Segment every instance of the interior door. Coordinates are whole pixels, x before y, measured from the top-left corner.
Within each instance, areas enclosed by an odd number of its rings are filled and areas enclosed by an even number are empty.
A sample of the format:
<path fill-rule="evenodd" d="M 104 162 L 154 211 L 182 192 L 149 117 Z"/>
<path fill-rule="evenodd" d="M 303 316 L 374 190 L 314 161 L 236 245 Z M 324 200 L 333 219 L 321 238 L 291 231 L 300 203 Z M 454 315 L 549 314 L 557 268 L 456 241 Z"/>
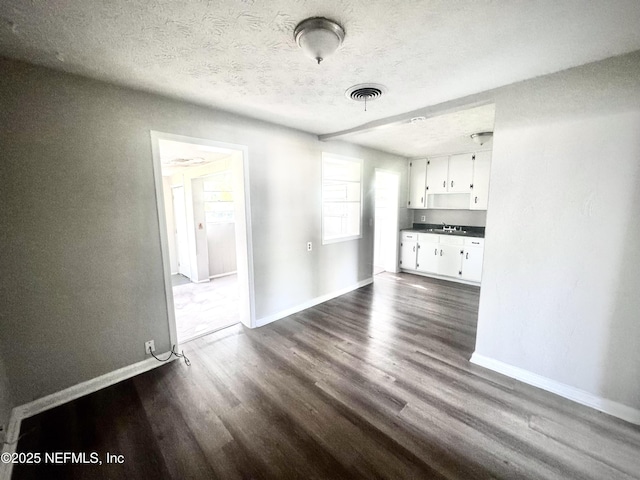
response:
<path fill-rule="evenodd" d="M 178 256 L 178 272 L 183 275 L 189 278 L 191 277 L 190 272 L 189 255 L 187 233 L 186 210 L 184 188 L 183 186 L 173 187 L 173 195 L 174 215 L 176 231 L 176 248 Z"/>

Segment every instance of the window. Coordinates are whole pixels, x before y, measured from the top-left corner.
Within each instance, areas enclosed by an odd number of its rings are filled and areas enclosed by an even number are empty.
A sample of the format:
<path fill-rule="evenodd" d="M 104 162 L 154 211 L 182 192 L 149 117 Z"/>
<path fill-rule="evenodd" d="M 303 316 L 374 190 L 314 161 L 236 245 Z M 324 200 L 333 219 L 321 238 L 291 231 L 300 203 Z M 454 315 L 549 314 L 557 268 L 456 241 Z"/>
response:
<path fill-rule="evenodd" d="M 362 191 L 361 187 L 362 169 L 362 160 L 323 153 L 322 162 L 322 240 L 324 244 L 353 239 L 361 237 L 362 209 Z"/>
<path fill-rule="evenodd" d="M 203 189 L 205 213 L 205 221 L 209 224 L 234 223 L 234 217 L 233 191 L 232 174 L 230 171 L 220 173 L 208 176 L 203 180 Z"/>

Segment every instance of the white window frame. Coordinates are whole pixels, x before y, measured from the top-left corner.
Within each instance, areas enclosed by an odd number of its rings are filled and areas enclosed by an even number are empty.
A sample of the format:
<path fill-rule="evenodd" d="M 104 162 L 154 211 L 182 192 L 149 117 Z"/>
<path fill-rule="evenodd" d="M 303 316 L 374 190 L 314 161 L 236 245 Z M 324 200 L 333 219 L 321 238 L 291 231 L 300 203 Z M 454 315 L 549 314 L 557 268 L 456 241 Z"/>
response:
<path fill-rule="evenodd" d="M 322 245 L 354 240 L 362 238 L 363 226 L 363 201 L 364 197 L 363 188 L 363 160 L 361 159 L 324 152 L 322 154 L 321 195 L 321 219 L 322 241 Z M 325 238 L 325 203 L 324 193 L 325 181 L 331 179 L 325 179 L 325 161 L 351 162 L 358 164 L 359 178 L 357 182 L 359 185 L 360 197 L 358 201 L 346 201 L 343 203 L 359 203 L 358 216 L 358 234 L 350 235 L 346 235 L 339 237 Z"/>

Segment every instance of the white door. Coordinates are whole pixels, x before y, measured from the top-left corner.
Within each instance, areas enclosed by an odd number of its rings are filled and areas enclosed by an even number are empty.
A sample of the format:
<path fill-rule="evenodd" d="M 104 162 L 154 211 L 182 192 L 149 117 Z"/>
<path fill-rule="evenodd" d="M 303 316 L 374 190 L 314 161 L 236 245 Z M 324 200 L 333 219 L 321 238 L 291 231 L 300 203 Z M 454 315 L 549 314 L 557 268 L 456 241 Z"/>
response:
<path fill-rule="evenodd" d="M 427 184 L 426 193 L 428 194 L 447 193 L 448 164 L 449 158 L 447 155 L 442 157 L 435 157 L 428 159 L 427 166 Z"/>
<path fill-rule="evenodd" d="M 477 152 L 474 160 L 473 183 L 473 188 L 471 192 L 470 210 L 487 210 L 488 204 L 488 199 L 490 175 L 491 155 L 491 151 Z"/>
<path fill-rule="evenodd" d="M 189 248 L 188 246 L 185 196 L 183 186 L 173 187 L 173 197 L 176 243 L 176 248 L 178 256 L 178 272 L 186 277 L 190 278 Z"/>
<path fill-rule="evenodd" d="M 376 169 L 375 184 L 375 213 L 374 236 L 374 272 L 378 273 L 382 271 L 398 272 L 398 230 L 399 174 L 394 172 L 388 172 Z"/>
<path fill-rule="evenodd" d="M 468 193 L 471 191 L 471 187 L 473 174 L 473 154 L 469 153 L 463 154 L 452 155 L 449 159 L 448 183 L 447 187 L 449 193 Z"/>

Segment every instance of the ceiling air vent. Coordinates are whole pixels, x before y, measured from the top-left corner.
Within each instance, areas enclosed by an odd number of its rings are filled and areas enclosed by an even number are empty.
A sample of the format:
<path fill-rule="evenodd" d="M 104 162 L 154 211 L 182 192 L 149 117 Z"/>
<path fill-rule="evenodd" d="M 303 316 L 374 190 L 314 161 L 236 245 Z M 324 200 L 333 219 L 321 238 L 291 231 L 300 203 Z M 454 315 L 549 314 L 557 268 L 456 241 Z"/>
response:
<path fill-rule="evenodd" d="M 384 85 L 370 83 L 372 84 L 361 84 L 355 85 L 346 90 L 345 95 L 346 97 L 355 101 L 365 102 L 365 112 L 366 110 L 366 103 L 379 98 L 386 92 L 386 87 L 382 86 Z"/>

